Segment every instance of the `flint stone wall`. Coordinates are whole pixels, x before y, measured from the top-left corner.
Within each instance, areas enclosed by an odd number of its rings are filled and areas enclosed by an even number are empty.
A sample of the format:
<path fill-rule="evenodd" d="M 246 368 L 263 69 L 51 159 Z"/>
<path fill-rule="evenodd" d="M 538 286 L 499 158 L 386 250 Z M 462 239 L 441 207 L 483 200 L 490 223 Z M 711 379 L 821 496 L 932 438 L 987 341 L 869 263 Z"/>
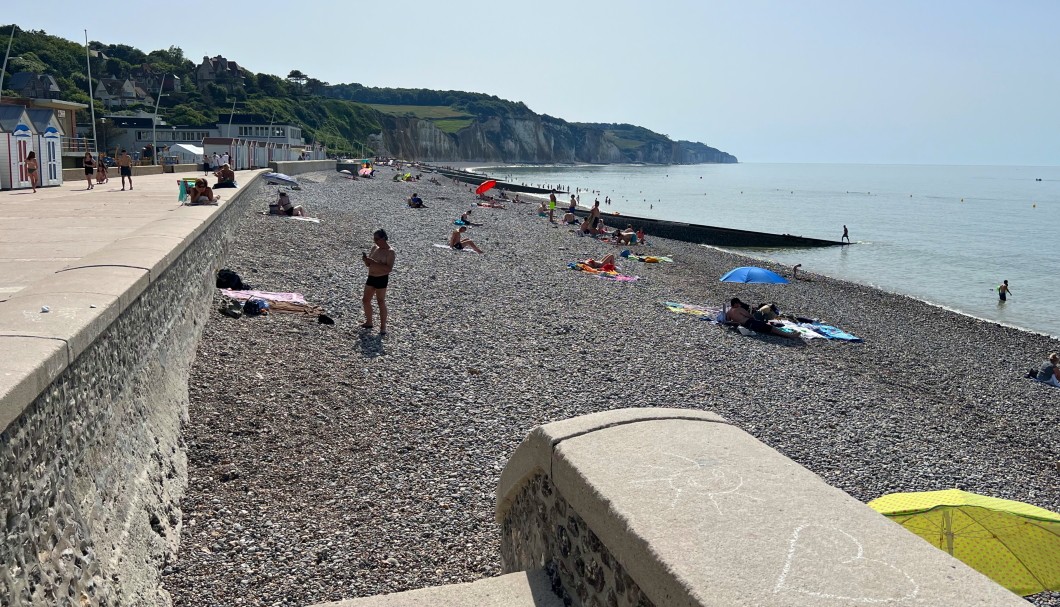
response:
<path fill-rule="evenodd" d="M 504 572 L 538 569 L 544 569 L 552 583 L 552 590 L 568 604 L 597 607 L 654 607 L 654 603 L 644 596 L 639 587 L 588 525 L 558 492 L 546 476 L 538 474 L 529 479 L 515 498 L 502 522 L 501 562 Z"/>
<path fill-rule="evenodd" d="M 213 291 L 214 274 L 224 255 L 241 206 L 239 195 L 221 208 L 209 227 L 119 315 L 117 319 L 0 434 L 0 522 L 5 536 L 0 546 L 0 605 L 15 607 L 35 605 L 106 606 L 166 606 L 172 602 L 161 586 L 161 571 L 173 557 L 179 541 L 181 514 L 178 504 L 187 483 L 186 449 L 181 440 L 181 425 L 187 421 L 188 375 Z"/>

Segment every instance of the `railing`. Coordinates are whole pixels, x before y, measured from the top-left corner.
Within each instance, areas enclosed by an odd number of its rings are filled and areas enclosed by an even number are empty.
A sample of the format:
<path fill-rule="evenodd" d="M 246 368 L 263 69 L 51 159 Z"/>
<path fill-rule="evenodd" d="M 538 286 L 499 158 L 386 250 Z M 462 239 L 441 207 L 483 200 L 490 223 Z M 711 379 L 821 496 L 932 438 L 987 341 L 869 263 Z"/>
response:
<path fill-rule="evenodd" d="M 62 138 L 62 145 L 61 149 L 63 153 L 78 153 L 82 154 L 87 151 L 95 153 L 96 149 L 95 140 L 91 138 L 83 137 L 66 137 Z"/>

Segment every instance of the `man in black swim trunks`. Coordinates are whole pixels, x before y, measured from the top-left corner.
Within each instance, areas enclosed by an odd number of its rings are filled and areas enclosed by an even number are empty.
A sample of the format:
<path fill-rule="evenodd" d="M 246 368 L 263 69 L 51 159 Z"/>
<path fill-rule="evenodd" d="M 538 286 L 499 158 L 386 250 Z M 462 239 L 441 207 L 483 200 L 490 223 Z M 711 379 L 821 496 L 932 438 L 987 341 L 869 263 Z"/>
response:
<path fill-rule="evenodd" d="M 388 243 L 388 236 L 384 230 L 380 229 L 373 233 L 373 247 L 366 253 L 362 252 L 362 259 L 368 270 L 368 275 L 365 285 L 362 300 L 366 321 L 360 327 L 368 329 L 373 327 L 372 321 L 373 315 L 372 300 L 374 296 L 379 308 L 380 326 L 379 336 L 386 336 L 387 307 L 385 299 L 389 276 L 393 268 L 395 260 L 395 253 Z"/>
<path fill-rule="evenodd" d="M 128 178 L 129 185 L 129 189 L 133 190 L 132 169 L 132 158 L 123 148 L 117 162 L 119 167 L 122 185 L 122 191 L 124 191 L 126 178 Z"/>

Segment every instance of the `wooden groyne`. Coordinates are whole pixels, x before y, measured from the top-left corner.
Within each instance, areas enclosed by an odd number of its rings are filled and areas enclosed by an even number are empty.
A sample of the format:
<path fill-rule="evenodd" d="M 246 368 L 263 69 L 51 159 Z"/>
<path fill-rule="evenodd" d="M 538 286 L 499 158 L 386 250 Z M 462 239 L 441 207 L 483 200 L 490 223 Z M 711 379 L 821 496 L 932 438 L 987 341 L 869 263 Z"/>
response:
<path fill-rule="evenodd" d="M 645 234 L 687 242 L 727 247 L 772 248 L 806 248 L 842 246 L 842 242 L 788 234 L 777 234 L 640 217 L 620 214 L 605 213 L 600 216 L 605 224 L 612 227 L 624 227 L 631 224 L 635 229 L 643 229 Z M 478 185 L 489 179 L 489 175 L 431 166 L 434 171 L 446 177 L 474 185 Z M 498 180 L 496 188 L 511 192 L 546 194 L 560 191 L 508 183 Z M 578 209 L 574 213 L 582 219 L 588 215 L 588 210 Z M 557 213 L 564 213 L 562 209 L 557 209 Z"/>
<path fill-rule="evenodd" d="M 841 246 L 842 242 L 785 234 L 777 234 L 736 229 L 608 213 L 601 213 L 601 219 L 607 226 L 623 228 L 630 224 L 635 229 L 643 229 L 646 235 L 660 237 L 699 244 L 728 247 L 777 248 L 805 248 Z M 588 215 L 588 210 L 577 209 L 574 214 L 584 219 Z M 557 213 L 564 213 L 566 209 L 557 209 Z"/>

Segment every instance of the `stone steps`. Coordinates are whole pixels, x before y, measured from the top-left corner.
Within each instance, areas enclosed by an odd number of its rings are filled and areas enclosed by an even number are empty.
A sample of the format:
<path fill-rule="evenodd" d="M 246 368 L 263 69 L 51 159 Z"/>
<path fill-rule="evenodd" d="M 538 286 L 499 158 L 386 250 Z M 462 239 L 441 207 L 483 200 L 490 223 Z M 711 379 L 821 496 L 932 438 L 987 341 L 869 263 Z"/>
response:
<path fill-rule="evenodd" d="M 498 606 L 515 607 L 563 607 L 563 602 L 553 592 L 547 575 L 541 569 L 508 574 L 466 583 L 420 589 L 397 593 L 320 604 L 310 607 L 494 607 Z"/>

